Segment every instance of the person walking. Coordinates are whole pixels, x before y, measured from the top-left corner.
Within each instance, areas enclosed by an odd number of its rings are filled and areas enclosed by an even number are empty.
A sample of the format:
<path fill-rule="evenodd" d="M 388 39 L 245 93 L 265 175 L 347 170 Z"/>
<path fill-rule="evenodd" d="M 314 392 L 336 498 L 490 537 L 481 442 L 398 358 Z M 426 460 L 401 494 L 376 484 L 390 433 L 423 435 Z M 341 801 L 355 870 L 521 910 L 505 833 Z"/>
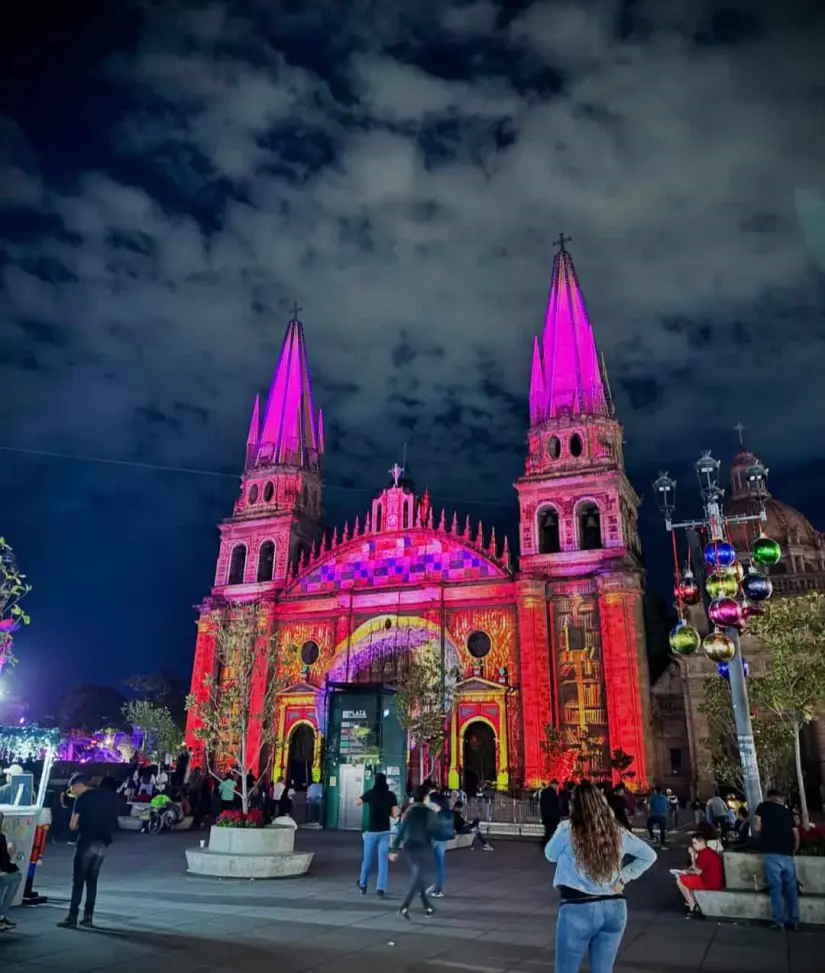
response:
<path fill-rule="evenodd" d="M 69 782 L 69 787 L 76 800 L 70 824 L 71 831 L 77 833 L 78 838 L 73 861 L 73 879 L 70 905 L 67 917 L 57 925 L 63 928 L 92 927 L 99 874 L 106 852 L 112 841 L 112 834 L 117 826 L 117 807 L 115 795 L 107 788 L 94 789 L 84 774 L 74 774 Z M 83 918 L 78 922 L 79 912 L 84 889 L 86 893 Z"/>
<path fill-rule="evenodd" d="M 668 802 L 668 814 L 670 830 L 677 831 L 679 826 L 680 802 L 678 796 L 674 794 L 672 790 L 669 788 L 665 791 Z"/>
<path fill-rule="evenodd" d="M 314 826 L 321 827 L 323 796 L 323 785 L 316 776 L 308 787 L 306 796 L 307 804 L 307 815 L 308 823 Z"/>
<path fill-rule="evenodd" d="M 431 916 L 435 913 L 427 894 L 427 889 L 430 884 L 429 878 L 434 860 L 432 847 L 439 834 L 437 817 L 430 808 L 430 792 L 427 785 L 421 785 L 416 789 L 412 803 L 403 816 L 391 844 L 390 860 L 394 862 L 398 858 L 397 849 L 402 847 L 410 865 L 411 875 L 410 885 L 398 914 L 409 920 L 409 908 L 416 894 L 420 897 L 426 916 Z"/>
<path fill-rule="evenodd" d="M 554 973 L 578 973 L 585 956 L 589 954 L 590 969 L 595 973 L 611 973 L 627 922 L 627 905 L 623 895 L 626 884 L 642 875 L 656 861 L 656 853 L 644 842 L 619 824 L 604 795 L 591 782 L 584 780 L 576 787 L 572 795 L 569 821 L 562 822 L 545 850 L 547 860 L 556 864 L 554 886 L 559 889 L 561 899 L 556 928 Z"/>
<path fill-rule="evenodd" d="M 759 804 L 753 817 L 752 828 L 759 842 L 763 857 L 766 880 L 769 887 L 774 928 L 797 929 L 799 921 L 799 901 L 796 868 L 793 857 L 798 849 L 800 836 L 791 811 L 783 804 L 783 796 L 777 789 L 768 790 L 767 800 Z"/>
<path fill-rule="evenodd" d="M 649 812 L 647 826 L 651 841 L 655 841 L 654 828 L 658 827 L 660 838 L 660 847 L 665 849 L 667 842 L 667 828 L 668 800 L 662 790 L 661 786 L 656 786 L 648 801 Z"/>
<path fill-rule="evenodd" d="M 707 820 L 720 832 L 723 838 L 726 834 L 729 826 L 729 817 L 727 804 L 718 792 L 707 802 L 706 809 Z"/>
<path fill-rule="evenodd" d="M 11 858 L 11 851 L 5 835 L 2 831 L 3 813 L 0 811 L 0 933 L 17 927 L 8 917 L 8 913 L 22 880 L 22 874 L 18 866 Z"/>
<path fill-rule="evenodd" d="M 392 823 L 398 816 L 398 801 L 394 792 L 390 790 L 385 774 L 380 772 L 375 775 L 373 787 L 356 800 L 356 806 L 367 805 L 368 809 L 367 827 L 363 834 L 363 852 L 361 869 L 358 884 L 362 895 L 366 895 L 368 882 L 374 860 L 377 855 L 378 862 L 378 873 L 376 890 L 379 897 L 383 897 L 387 891 L 389 854 Z"/>
<path fill-rule="evenodd" d="M 559 782 L 555 779 L 550 782 L 549 786 L 543 787 L 539 795 L 539 808 L 541 821 L 544 831 L 543 844 L 545 848 L 555 832 L 561 820 L 561 812 L 558 792 Z"/>
<path fill-rule="evenodd" d="M 433 793 L 430 798 L 430 805 L 437 818 L 437 834 L 433 842 L 433 850 L 436 876 L 434 884 L 427 889 L 427 894 L 435 898 L 443 898 L 446 878 L 446 844 L 456 835 L 453 812 L 449 805 L 449 801 L 446 795 Z"/>

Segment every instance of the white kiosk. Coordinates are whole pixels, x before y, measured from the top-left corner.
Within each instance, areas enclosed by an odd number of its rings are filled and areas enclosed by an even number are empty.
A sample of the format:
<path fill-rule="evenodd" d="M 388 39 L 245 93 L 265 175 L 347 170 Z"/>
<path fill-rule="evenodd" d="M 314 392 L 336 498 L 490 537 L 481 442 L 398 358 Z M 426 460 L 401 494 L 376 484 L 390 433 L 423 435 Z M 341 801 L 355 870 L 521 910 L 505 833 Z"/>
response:
<path fill-rule="evenodd" d="M 34 874 L 44 848 L 46 835 L 51 822 L 51 812 L 44 805 L 47 787 L 59 740 L 59 731 L 40 728 L 32 724 L 16 727 L 0 726 L 0 772 L 13 767 L 16 761 L 43 757 L 43 767 L 36 796 L 33 792 L 33 779 L 31 774 L 14 774 L 8 777 L 5 773 L 0 773 L 0 788 L 8 782 L 11 786 L 10 803 L 0 803 L 0 811 L 3 815 L 2 830 L 8 842 L 12 859 L 18 866 L 24 878 L 12 905 L 19 905 L 24 897 L 31 898 Z"/>

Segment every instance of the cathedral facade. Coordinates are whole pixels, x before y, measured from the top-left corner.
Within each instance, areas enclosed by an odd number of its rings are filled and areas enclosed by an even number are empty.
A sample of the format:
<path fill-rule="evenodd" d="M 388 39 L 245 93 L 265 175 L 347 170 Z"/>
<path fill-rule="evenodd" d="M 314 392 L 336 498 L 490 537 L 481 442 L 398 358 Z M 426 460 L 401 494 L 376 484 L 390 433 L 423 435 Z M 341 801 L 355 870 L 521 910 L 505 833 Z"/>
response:
<path fill-rule="evenodd" d="M 191 692 L 196 694 L 215 665 L 215 628 L 235 605 L 255 604 L 259 611 L 261 639 L 276 639 L 278 664 L 277 744 L 271 756 L 274 777 L 316 777 L 335 790 L 348 764 L 357 764 L 352 721 L 375 719 L 360 702 L 332 717 L 331 697 L 337 693 L 382 686 L 390 698 L 409 653 L 436 651 L 456 680 L 445 725 L 446 746 L 441 761 L 441 778 L 452 786 L 491 782 L 500 789 L 533 788 L 550 775 L 547 740 L 551 736 L 583 754 L 587 773 L 608 777 L 613 750 L 632 755 L 637 782 L 645 786 L 650 766 L 649 685 L 643 618 L 643 574 L 637 527 L 638 497 L 625 474 L 622 437 L 570 254 L 562 241 L 554 261 L 544 331 L 534 342 L 525 469 L 515 486 L 520 510 L 519 558 L 516 564 L 507 544 L 457 512 L 436 509 L 397 465 L 363 517 L 329 530 L 323 526 L 323 415 L 314 408 L 303 325 L 292 315 L 266 403 L 255 402 L 247 440 L 245 468 L 232 514 L 220 526 L 220 545 L 213 589 L 201 605 Z M 405 772 L 423 765 L 412 741 Z M 190 720 L 186 740 L 196 753 L 199 746 Z"/>

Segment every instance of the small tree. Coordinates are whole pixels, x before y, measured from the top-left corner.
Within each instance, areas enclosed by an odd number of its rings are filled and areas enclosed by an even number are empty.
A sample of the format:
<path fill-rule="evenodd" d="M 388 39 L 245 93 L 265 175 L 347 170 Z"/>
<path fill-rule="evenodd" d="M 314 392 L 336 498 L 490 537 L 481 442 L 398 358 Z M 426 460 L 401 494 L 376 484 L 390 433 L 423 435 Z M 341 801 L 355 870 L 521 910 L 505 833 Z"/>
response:
<path fill-rule="evenodd" d="M 421 755 L 425 746 L 429 757 L 429 766 L 425 776 L 430 776 L 444 755 L 446 742 L 446 719 L 455 697 L 456 673 L 452 671 L 444 672 L 438 655 L 431 646 L 424 646 L 408 657 L 408 661 L 396 691 L 395 699 L 398 718 L 402 727 L 418 745 Z"/>
<path fill-rule="evenodd" d="M 14 665 L 14 658 L 12 651 L 13 633 L 20 627 L 30 624 L 30 616 L 22 610 L 20 602 L 31 590 L 31 586 L 26 581 L 26 576 L 19 570 L 13 550 L 3 537 L 0 537 L 0 673 L 6 664 Z"/>
<path fill-rule="evenodd" d="M 132 700 L 123 706 L 123 715 L 135 734 L 140 734 L 141 741 L 137 750 L 158 763 L 163 763 L 167 755 L 174 756 L 178 754 L 183 744 L 183 733 L 176 724 L 168 708 L 146 700 Z"/>
<path fill-rule="evenodd" d="M 216 628 L 216 673 L 205 675 L 200 692 L 187 696 L 187 710 L 193 715 L 195 724 L 194 735 L 204 745 L 209 773 L 220 781 L 214 761 L 230 761 L 241 774 L 240 793 L 244 815 L 249 811 L 249 776 L 253 775 L 255 787 L 263 779 L 268 768 L 259 766 L 263 752 L 272 748 L 276 740 L 275 709 L 279 688 L 275 639 L 259 633 L 259 611 L 253 606 L 231 608 Z"/>
<path fill-rule="evenodd" d="M 632 780 L 636 778 L 636 772 L 630 769 L 635 761 L 636 757 L 619 748 L 613 750 L 610 760 L 610 766 L 612 770 L 619 774 L 619 781 Z"/>
<path fill-rule="evenodd" d="M 548 782 L 554 779 L 563 782 L 569 779 L 573 773 L 579 759 L 579 752 L 577 748 L 568 747 L 564 744 L 562 732 L 548 722 L 543 725 L 543 735 L 540 745 L 543 756 L 544 771 Z"/>
<path fill-rule="evenodd" d="M 814 593 L 806 596 L 778 599 L 767 604 L 765 614 L 754 619 L 750 626 L 752 634 L 761 640 L 769 661 L 766 674 L 759 679 L 759 705 L 767 709 L 782 727 L 793 744 L 797 783 L 800 797 L 803 824 L 809 825 L 809 817 L 802 768 L 800 734 L 803 727 L 813 719 L 817 708 L 825 699 L 825 598 L 820 594 Z"/>
<path fill-rule="evenodd" d="M 698 711 L 708 719 L 709 735 L 701 741 L 707 755 L 701 770 L 718 782 L 726 782 L 742 788 L 743 778 L 731 692 L 729 682 L 716 673 L 706 676 L 703 687 L 703 699 Z M 751 678 L 748 685 L 752 714 L 752 723 L 758 763 L 764 784 L 783 787 L 789 783 L 792 752 L 790 740 L 780 725 L 769 718 L 759 703 L 761 696 L 762 678 Z"/>

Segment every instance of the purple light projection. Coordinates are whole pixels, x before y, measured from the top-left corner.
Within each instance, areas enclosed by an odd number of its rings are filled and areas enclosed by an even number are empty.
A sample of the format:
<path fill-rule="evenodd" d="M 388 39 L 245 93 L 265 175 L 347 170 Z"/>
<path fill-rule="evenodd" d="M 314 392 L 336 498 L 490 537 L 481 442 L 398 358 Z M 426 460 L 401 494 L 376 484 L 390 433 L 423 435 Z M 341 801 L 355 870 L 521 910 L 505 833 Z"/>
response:
<path fill-rule="evenodd" d="M 541 352 L 536 341 L 534 351 L 530 395 L 531 424 L 537 424 L 550 417 L 572 412 L 576 414 L 607 415 L 608 411 L 595 343 L 574 265 L 563 239 L 554 260 Z"/>

